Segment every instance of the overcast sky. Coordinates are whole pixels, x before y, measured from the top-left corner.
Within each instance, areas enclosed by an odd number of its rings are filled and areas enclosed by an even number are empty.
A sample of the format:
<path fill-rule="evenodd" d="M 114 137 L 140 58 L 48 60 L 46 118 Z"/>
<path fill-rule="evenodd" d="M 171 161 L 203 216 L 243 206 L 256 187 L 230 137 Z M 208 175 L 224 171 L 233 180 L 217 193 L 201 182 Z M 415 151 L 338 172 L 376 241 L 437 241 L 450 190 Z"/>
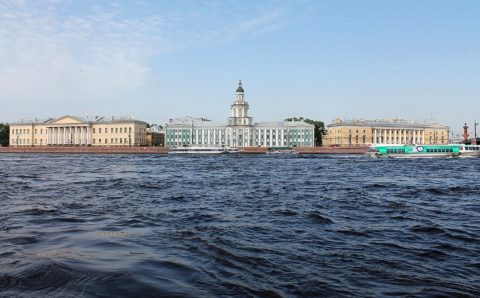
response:
<path fill-rule="evenodd" d="M 226 122 L 238 80 L 242 80 L 254 121 L 273 121 L 296 116 L 302 116 L 330 123 L 335 117 L 373 119 L 398 117 L 410 120 L 436 122 L 449 125 L 453 131 L 460 132 L 463 123 L 480 119 L 480 1 L 405 0 L 401 1 L 334 0 L 254 1 L 124 1 L 0 0 L 0 122 L 12 122 L 20 119 L 58 117 L 66 114 L 79 116 L 96 115 L 113 116 L 130 115 L 148 122 L 161 124 L 174 117 L 195 116 Z"/>

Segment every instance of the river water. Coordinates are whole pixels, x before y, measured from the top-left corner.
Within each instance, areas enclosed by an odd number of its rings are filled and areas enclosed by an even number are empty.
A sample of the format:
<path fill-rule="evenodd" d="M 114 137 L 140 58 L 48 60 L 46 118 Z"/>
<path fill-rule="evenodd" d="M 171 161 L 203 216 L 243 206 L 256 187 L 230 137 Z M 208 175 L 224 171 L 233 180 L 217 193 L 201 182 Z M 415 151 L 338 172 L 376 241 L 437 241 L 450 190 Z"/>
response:
<path fill-rule="evenodd" d="M 118 296 L 145 297 L 211 297 L 219 296 L 298 297 L 404 296 L 427 297 L 435 296 L 474 297 L 480 296 L 480 159 L 372 159 L 361 156 L 249 156 L 245 155 L 211 156 L 75 155 L 39 155 L 1 154 L 0 159 L 0 296 L 31 297 L 105 297 Z"/>

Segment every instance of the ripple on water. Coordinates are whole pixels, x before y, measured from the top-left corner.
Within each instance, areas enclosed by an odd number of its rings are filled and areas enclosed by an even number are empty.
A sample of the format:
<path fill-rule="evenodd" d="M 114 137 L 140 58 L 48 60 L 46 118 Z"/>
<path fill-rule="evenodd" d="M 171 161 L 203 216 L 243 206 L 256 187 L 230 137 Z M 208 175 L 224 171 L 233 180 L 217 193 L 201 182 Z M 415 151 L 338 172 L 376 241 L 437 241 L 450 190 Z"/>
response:
<path fill-rule="evenodd" d="M 223 296 L 248 297 L 350 297 L 354 296 L 473 297 L 480 296 L 480 264 L 477 260 L 480 253 L 480 206 L 477 193 L 480 176 L 480 159 L 462 160 L 376 160 L 363 157 L 305 156 L 290 158 L 259 156 L 206 156 L 92 155 L 8 155 L 0 155 L 0 270 L 0 296 L 105 297 L 119 296 L 144 297 L 200 297 Z"/>

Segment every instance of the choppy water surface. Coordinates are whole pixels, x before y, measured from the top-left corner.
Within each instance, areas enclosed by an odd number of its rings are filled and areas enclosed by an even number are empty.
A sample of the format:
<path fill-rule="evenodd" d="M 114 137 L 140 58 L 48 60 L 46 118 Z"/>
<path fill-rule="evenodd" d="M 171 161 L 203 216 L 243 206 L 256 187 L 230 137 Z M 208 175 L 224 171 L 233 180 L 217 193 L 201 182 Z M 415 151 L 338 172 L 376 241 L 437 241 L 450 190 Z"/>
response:
<path fill-rule="evenodd" d="M 474 297 L 480 294 L 480 159 L 371 159 L 364 157 L 337 157 L 293 158 L 278 156 L 196 156 L 80 155 L 14 155 L 2 154 L 0 161 L 0 295 L 36 297 L 147 296 L 257 296 L 266 297 L 289 296 L 437 296 Z"/>

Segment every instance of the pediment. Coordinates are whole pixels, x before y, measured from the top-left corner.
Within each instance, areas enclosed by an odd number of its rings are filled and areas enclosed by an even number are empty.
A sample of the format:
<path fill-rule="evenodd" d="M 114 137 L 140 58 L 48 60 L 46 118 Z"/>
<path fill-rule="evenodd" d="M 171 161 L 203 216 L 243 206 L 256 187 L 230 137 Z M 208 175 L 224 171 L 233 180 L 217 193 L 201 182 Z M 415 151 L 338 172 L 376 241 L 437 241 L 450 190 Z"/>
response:
<path fill-rule="evenodd" d="M 49 123 L 51 124 L 82 124 L 87 123 L 76 117 L 67 115 L 53 120 Z"/>

